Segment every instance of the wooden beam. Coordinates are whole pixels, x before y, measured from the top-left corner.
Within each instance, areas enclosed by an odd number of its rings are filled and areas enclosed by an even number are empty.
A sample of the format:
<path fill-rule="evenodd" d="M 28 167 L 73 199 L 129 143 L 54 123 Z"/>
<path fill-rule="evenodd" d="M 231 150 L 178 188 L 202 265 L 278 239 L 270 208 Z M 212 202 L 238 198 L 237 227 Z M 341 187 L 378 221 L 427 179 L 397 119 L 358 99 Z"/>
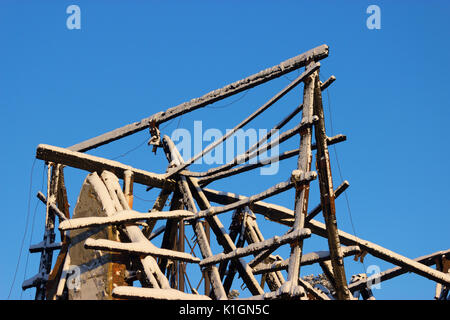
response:
<path fill-rule="evenodd" d="M 377 280 L 380 283 L 384 281 L 388 280 L 406 273 L 410 272 L 409 268 L 396 266 L 396 267 L 386 270 L 382 272 L 376 276 Z M 444 251 L 440 251 L 413 259 L 417 262 L 427 266 L 433 266 L 436 262 L 436 258 L 444 256 L 446 257 L 450 257 L 450 249 Z M 355 282 L 354 282 L 349 285 L 349 291 L 353 292 L 364 289 L 373 282 L 373 278 L 369 277 L 369 278 Z"/>
<path fill-rule="evenodd" d="M 304 228 L 304 224 L 308 209 L 309 191 L 310 188 L 309 183 L 305 183 L 301 184 L 296 181 L 295 186 L 294 221 L 293 228 L 295 232 Z M 306 128 L 300 132 L 300 140 L 299 153 L 297 163 L 297 172 L 301 173 L 310 172 L 311 170 L 312 154 L 311 144 L 312 146 L 312 128 Z M 303 248 L 303 243 L 302 239 L 300 239 L 291 245 L 290 255 L 288 269 L 288 280 L 282 285 L 288 287 L 294 287 L 298 286 L 298 282 L 300 270 L 300 266 Z M 303 96 L 303 104 L 302 123 L 305 119 L 313 118 L 313 97 L 315 85 L 315 80 L 318 76 L 318 72 L 313 72 L 305 81 Z"/>
<path fill-rule="evenodd" d="M 281 261 L 276 261 L 270 264 L 260 264 L 254 267 L 253 266 L 254 274 L 261 274 L 269 272 L 279 271 L 287 269 L 289 264 L 289 258 Z M 302 255 L 301 264 L 303 266 L 307 265 L 311 265 L 315 263 L 321 263 L 319 262 L 330 260 L 330 255 L 329 251 L 318 251 L 316 252 L 312 252 Z M 348 247 L 343 247 L 342 250 L 345 257 L 353 255 L 360 252 L 359 246 L 350 246 Z"/>
<path fill-rule="evenodd" d="M 149 127 L 152 122 L 158 125 L 162 123 L 184 114 L 203 107 L 259 85 L 298 69 L 305 66 L 307 61 L 313 60 L 318 61 L 327 57 L 329 50 L 327 45 L 322 45 L 297 56 L 282 62 L 277 65 L 225 86 L 223 88 L 212 91 L 199 98 L 194 99 L 153 115 L 149 117 L 106 133 L 69 147 L 70 150 L 75 151 L 84 152 L 143 130 Z"/>
<path fill-rule="evenodd" d="M 84 228 L 97 226 L 102 225 L 120 224 L 128 222 L 134 222 L 144 220 L 148 220 L 181 219 L 187 217 L 192 217 L 193 213 L 186 210 L 181 210 L 167 211 L 143 213 L 138 212 L 134 210 L 123 210 L 114 215 L 110 217 L 86 217 L 66 220 L 60 223 L 59 230 L 63 231 Z"/>
<path fill-rule="evenodd" d="M 314 124 L 315 137 L 317 146 L 316 161 L 316 165 L 319 177 L 319 185 L 322 210 L 327 230 L 327 237 L 331 258 L 331 264 L 333 268 L 333 273 L 335 281 L 335 286 L 337 299 L 344 300 L 352 299 L 347 283 L 342 252 L 339 239 L 336 215 L 335 200 L 329 154 L 328 150 L 323 107 L 322 102 L 322 94 L 320 89 L 319 78 L 315 78 L 314 101 L 314 115 L 318 117 L 319 121 Z"/>
<path fill-rule="evenodd" d="M 144 256 L 149 255 L 157 257 L 163 257 L 167 259 L 176 260 L 187 262 L 195 263 L 199 263 L 200 259 L 192 256 L 188 253 L 165 249 L 159 248 L 153 245 L 149 242 L 145 243 L 140 243 L 136 242 L 126 243 L 121 242 L 102 239 L 96 239 L 88 238 L 85 242 L 85 248 L 92 249 L 101 250 L 122 252 L 135 255 Z"/>
<path fill-rule="evenodd" d="M 123 179 L 126 171 L 129 170 L 133 173 L 134 178 L 134 182 L 153 187 L 162 188 L 167 188 L 172 190 L 175 183 L 172 179 L 166 179 L 166 174 L 158 174 L 139 169 L 137 169 L 119 162 L 99 157 L 69 150 L 64 148 L 42 144 L 37 146 L 36 157 L 38 159 L 48 161 L 69 166 L 90 172 L 96 172 L 100 173 L 105 170 L 114 173 L 118 178 Z"/>
<path fill-rule="evenodd" d="M 246 247 L 242 248 L 237 248 L 234 250 L 227 253 L 222 253 L 205 259 L 200 262 L 200 266 L 207 266 L 222 262 L 228 260 L 243 257 L 263 251 L 275 246 L 278 247 L 284 244 L 290 243 L 297 240 L 306 238 L 310 236 L 310 230 L 306 229 L 300 229 L 287 234 L 280 237 L 276 236 L 272 238 L 259 242 L 250 244 Z"/>
<path fill-rule="evenodd" d="M 230 130 L 227 130 L 226 134 L 221 137 L 210 144 L 204 149 L 190 159 L 185 162 L 181 165 L 171 169 L 168 172 L 168 178 L 179 172 L 188 166 L 208 153 L 212 150 L 230 137 L 238 130 L 242 128 L 275 103 L 279 100 L 295 87 L 306 79 L 309 75 L 315 71 L 320 68 L 320 63 L 313 63 L 309 64 L 305 71 L 292 82 L 263 105 L 242 121 L 236 126 Z M 312 121 L 312 118 L 307 120 Z"/>

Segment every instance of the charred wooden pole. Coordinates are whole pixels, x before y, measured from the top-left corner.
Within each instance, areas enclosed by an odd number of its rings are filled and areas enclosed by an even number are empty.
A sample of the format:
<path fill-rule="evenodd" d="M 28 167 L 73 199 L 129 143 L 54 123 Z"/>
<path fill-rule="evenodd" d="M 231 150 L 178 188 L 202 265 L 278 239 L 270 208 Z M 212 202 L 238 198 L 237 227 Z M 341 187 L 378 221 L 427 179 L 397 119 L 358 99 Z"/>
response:
<path fill-rule="evenodd" d="M 58 188 L 59 181 L 60 165 L 50 164 L 48 166 L 47 192 L 46 213 L 45 229 L 43 242 L 46 247 L 51 246 L 55 241 L 55 234 L 54 230 L 55 226 L 55 218 L 54 211 L 50 209 L 50 203 L 54 204 L 56 200 L 56 196 Z M 46 288 L 48 277 L 51 271 L 53 252 L 52 250 L 42 250 L 38 276 L 39 281 L 36 284 L 36 289 L 35 300 L 44 300 L 46 297 Z"/>
<path fill-rule="evenodd" d="M 230 169 L 237 165 L 242 163 L 255 156 L 259 155 L 260 152 L 264 152 L 269 149 L 262 147 L 263 143 L 269 139 L 273 135 L 281 129 L 300 112 L 301 112 L 303 108 L 303 104 L 300 104 L 287 116 L 277 124 L 267 133 L 262 137 L 252 146 L 243 153 L 237 156 L 232 160 L 228 163 L 218 167 L 210 169 L 204 172 L 192 173 L 191 172 L 190 176 L 200 177 L 213 175 L 220 172 Z M 321 90 L 324 90 L 335 81 L 336 77 L 332 76 L 321 85 Z M 280 136 L 280 143 L 282 139 Z M 289 135 L 286 139 L 290 137 Z"/>
<path fill-rule="evenodd" d="M 336 217 L 335 200 L 329 155 L 327 144 L 327 138 L 325 128 L 324 116 L 321 91 L 319 87 L 319 77 L 317 76 L 315 80 L 316 84 L 314 91 L 314 115 L 318 117 L 319 121 L 315 123 L 315 137 L 317 146 L 316 163 L 319 179 L 319 184 L 322 209 L 327 229 L 328 237 L 327 236 L 331 258 L 331 262 L 333 269 L 333 273 L 336 284 L 336 295 L 339 300 L 352 298 L 347 285 L 342 251 L 340 247 Z"/>
<path fill-rule="evenodd" d="M 198 219 L 194 219 L 191 223 L 198 242 L 203 259 L 213 255 L 202 222 Z M 210 266 L 207 270 L 213 291 L 215 297 L 220 300 L 223 299 L 227 299 L 226 293 L 223 287 L 218 269 L 216 266 Z M 186 177 L 180 176 L 178 183 L 179 188 L 182 192 L 184 204 L 189 211 L 196 213 L 197 209 L 195 205 L 194 199 L 190 190 Z M 181 165 L 182 159 L 178 152 L 174 147 L 170 140 L 163 140 L 163 147 L 169 162 L 172 162 L 177 165 Z"/>
<path fill-rule="evenodd" d="M 309 183 L 303 184 L 296 184 L 295 201 L 295 217 L 293 229 L 295 231 L 303 229 L 308 207 L 309 187 Z M 300 144 L 297 168 L 300 173 L 305 172 L 309 172 L 311 168 L 312 156 L 312 152 L 311 148 L 312 142 L 312 128 L 306 128 L 300 132 Z M 288 271 L 288 279 L 283 286 L 289 286 L 293 288 L 298 286 L 303 241 L 300 238 L 297 242 L 292 243 Z M 316 71 L 305 80 L 304 86 L 302 122 L 307 119 L 312 119 L 313 115 L 313 104 L 315 80 L 317 73 Z"/>
<path fill-rule="evenodd" d="M 183 164 L 173 169 L 169 170 L 168 175 L 169 177 L 179 172 L 209 152 L 232 136 L 235 132 L 243 127 L 254 119 L 259 115 L 270 107 L 303 81 L 320 67 L 320 63 L 313 62 L 308 65 L 305 71 L 287 86 L 268 101 L 260 107 L 249 116 L 242 121 L 236 126 L 230 130 L 227 130 L 227 133 L 218 139 L 213 142 L 200 152 L 187 161 Z"/>
<path fill-rule="evenodd" d="M 223 247 L 225 252 L 229 252 L 237 249 L 234 243 L 226 232 L 224 227 L 220 221 L 216 216 L 204 215 L 205 219 L 210 226 L 216 237 L 219 244 Z M 250 267 L 241 259 L 237 259 L 237 263 L 236 266 L 241 277 L 252 294 L 263 294 L 263 291 L 253 275 Z M 185 179 L 189 182 L 193 195 L 201 210 L 209 212 L 212 208 L 208 200 L 194 178 Z M 179 163 L 182 163 L 182 159 L 178 151 L 168 136 L 164 136 L 163 140 L 164 144 L 167 144 L 169 149 L 173 151 L 178 158 Z M 198 213 L 196 216 L 201 217 Z"/>

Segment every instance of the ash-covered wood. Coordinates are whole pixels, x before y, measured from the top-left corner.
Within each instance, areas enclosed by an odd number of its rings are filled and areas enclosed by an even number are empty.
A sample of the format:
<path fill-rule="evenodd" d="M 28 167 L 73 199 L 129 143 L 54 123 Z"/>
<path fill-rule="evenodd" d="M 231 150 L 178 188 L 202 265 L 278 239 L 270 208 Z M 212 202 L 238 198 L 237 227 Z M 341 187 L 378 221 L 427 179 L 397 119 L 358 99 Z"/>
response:
<path fill-rule="evenodd" d="M 410 271 L 436 282 L 435 299 L 448 299 L 450 284 L 450 253 L 446 249 L 414 260 L 338 229 L 335 201 L 350 186 L 346 180 L 334 189 L 328 146 L 347 140 L 345 135 L 327 136 L 321 93 L 337 79 L 333 76 L 322 82 L 319 75 L 320 60 L 328 56 L 328 46 L 323 45 L 272 67 L 194 99 L 67 148 L 39 144 L 35 156 L 48 164 L 47 194 L 39 192 L 38 197 L 45 205 L 45 224 L 43 241 L 31 246 L 28 251 L 41 254 L 38 273 L 23 282 L 23 289 L 36 288 L 36 299 L 134 299 L 157 300 L 211 300 L 242 299 L 238 288 L 249 292 L 248 300 L 294 299 L 298 300 L 375 299 L 376 291 L 371 290 L 372 281 L 382 282 Z M 177 147 L 169 137 L 163 133 L 160 124 L 254 87 L 303 67 L 295 79 L 259 107 L 245 109 L 238 124 L 189 159 L 183 160 Z M 289 93 L 297 94 L 300 101 L 284 114 L 284 106 L 279 106 L 280 120 L 246 150 L 224 164 L 197 173 L 188 167 L 231 137 Z M 155 154 L 159 147 L 169 161 L 165 173 L 154 173 L 84 152 L 140 131 L 149 128 L 149 144 Z M 276 178 L 281 182 L 255 194 L 241 195 L 229 190 L 221 191 L 205 187 L 211 183 L 288 159 L 297 156 L 297 166 L 283 170 L 285 176 Z M 353 255 L 362 261 L 366 253 L 397 266 L 369 277 L 365 273 L 354 275 L 348 284 L 343 258 Z M 89 172 L 71 216 L 62 168 L 68 166 Z M 134 183 L 161 190 L 146 213 L 133 210 Z M 328 250 L 303 253 L 303 243 L 312 235 L 327 239 Z M 295 196 L 287 207 L 265 201 L 270 198 L 295 188 Z M 275 147 L 292 138 L 300 139 L 298 148 L 273 154 Z M 324 273 L 301 276 L 302 266 L 318 263 Z M 224 213 L 235 210 L 228 233 L 221 221 Z M 310 192 L 317 190 L 320 203 L 309 209 Z M 269 224 L 277 223 L 277 229 L 259 227 L 258 221 L 263 219 Z M 271 158 L 249 161 L 271 150 Z M 285 251 L 277 249 L 284 245 L 290 245 L 290 254 L 284 258 Z M 289 129 L 279 133 L 295 117 L 298 122 Z M 73 269 L 78 270 L 78 287 L 74 286 Z M 55 242 L 55 227 L 61 232 L 61 242 Z M 313 220 L 322 212 L 325 223 Z M 53 265 L 51 256 L 59 250 L 58 257 Z M 194 283 L 192 273 L 196 273 L 201 282 Z M 279 236 L 272 231 L 287 227 Z M 162 226 L 154 230 L 157 222 L 162 220 Z M 245 183 L 260 184 L 253 179 Z M 165 208 L 170 196 L 170 209 Z"/>

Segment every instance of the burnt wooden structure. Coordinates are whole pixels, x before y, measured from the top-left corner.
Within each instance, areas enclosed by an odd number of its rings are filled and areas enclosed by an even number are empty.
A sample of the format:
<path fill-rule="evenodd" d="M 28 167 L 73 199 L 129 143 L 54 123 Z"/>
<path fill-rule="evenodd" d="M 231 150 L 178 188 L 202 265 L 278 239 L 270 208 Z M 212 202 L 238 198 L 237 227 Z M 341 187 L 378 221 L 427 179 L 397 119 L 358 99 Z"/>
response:
<path fill-rule="evenodd" d="M 246 299 L 375 299 L 369 285 L 374 282 L 364 274 L 354 275 L 350 281 L 346 278 L 344 256 L 363 257 L 367 253 L 397 266 L 378 274 L 378 281 L 384 281 L 411 271 L 437 283 L 435 299 L 447 299 L 450 282 L 449 249 L 412 260 L 404 256 L 340 230 L 337 225 L 335 202 L 350 184 L 346 181 L 336 188 L 333 183 L 328 146 L 347 140 L 344 135 L 327 136 L 321 93 L 336 80 L 334 76 L 322 82 L 320 78 L 320 61 L 329 55 L 328 45 L 322 45 L 272 67 L 199 97 L 146 118 L 67 148 L 40 144 L 35 156 L 48 164 L 48 186 L 46 195 L 39 191 L 38 198 L 47 206 L 43 241 L 30 247 L 30 252 L 42 253 L 38 273 L 23 283 L 23 289 L 36 287 L 36 299 L 221 299 L 236 298 L 231 289 L 238 276 L 252 295 Z M 190 159 L 184 160 L 171 139 L 160 132 L 160 124 L 300 69 L 296 79 L 220 138 Z M 202 172 L 190 171 L 189 166 L 225 141 L 300 84 L 304 84 L 302 102 L 254 145 L 227 164 Z M 164 151 L 168 164 L 166 173 L 156 173 L 92 155 L 84 152 L 149 128 L 151 145 Z M 297 164 L 289 179 L 251 196 L 244 196 L 225 190 L 216 190 L 205 187 L 210 183 L 292 157 L 297 157 Z M 68 166 L 89 172 L 74 210 L 70 215 L 64 179 L 64 166 Z M 146 213 L 133 210 L 133 183 L 161 190 L 154 204 Z M 300 138 L 298 148 L 282 153 L 268 161 L 247 162 L 259 154 L 295 136 Z M 301 266 L 319 263 L 332 288 L 312 284 L 300 276 Z M 261 216 L 269 221 L 290 227 L 287 233 L 265 239 L 256 223 Z M 290 189 L 296 190 L 292 209 L 269 203 L 264 200 Z M 327 239 L 328 250 L 304 253 L 303 244 L 313 234 Z M 199 287 L 192 284 L 186 272 L 187 263 L 195 264 L 204 284 L 204 292 L 199 294 Z M 310 184 L 317 181 L 320 192 L 320 203 L 312 208 L 309 203 Z M 273 138 L 273 130 L 280 130 L 299 113 L 302 120 L 290 129 Z M 228 232 L 220 220 L 221 214 L 234 211 Z M 290 246 L 290 255 L 284 258 L 273 254 L 279 247 Z M 214 235 L 223 252 L 213 252 L 210 241 Z M 186 228 L 192 228 L 196 241 L 192 245 L 186 237 Z M 159 248 L 151 242 L 161 234 L 163 238 Z M 155 230 L 157 220 L 166 220 L 165 226 Z M 61 242 L 55 242 L 56 226 L 61 234 Z M 325 224 L 313 219 L 323 213 Z M 201 257 L 193 255 L 196 246 L 200 249 Z M 169 211 L 163 211 L 170 196 Z M 52 258 L 55 251 L 59 252 L 54 264 Z M 134 281 L 140 281 L 141 287 L 133 286 Z"/>

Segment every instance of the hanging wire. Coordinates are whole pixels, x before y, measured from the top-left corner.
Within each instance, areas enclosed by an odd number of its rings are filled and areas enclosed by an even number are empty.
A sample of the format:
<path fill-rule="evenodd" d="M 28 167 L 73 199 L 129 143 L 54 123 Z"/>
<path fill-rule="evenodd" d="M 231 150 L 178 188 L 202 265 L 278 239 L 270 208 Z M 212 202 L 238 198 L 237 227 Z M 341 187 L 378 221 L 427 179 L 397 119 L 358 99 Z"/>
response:
<path fill-rule="evenodd" d="M 33 240 L 34 227 L 36 219 L 36 214 L 39 202 L 38 198 L 37 200 L 36 198 L 36 204 L 34 208 L 33 217 L 33 219 L 31 223 L 31 228 L 30 241 L 28 245 L 30 248 Z M 27 251 L 27 259 L 25 262 L 25 271 L 23 275 L 23 282 L 25 281 L 27 274 L 28 265 L 28 261 L 30 257 L 30 251 Z M 45 165 L 45 163 L 44 162 L 42 169 L 42 182 L 40 191 L 44 189 Z M 20 291 L 20 300 L 22 300 L 22 297 L 23 291 L 24 290 Z"/>
<path fill-rule="evenodd" d="M 34 210 L 31 227 L 31 232 L 30 236 L 29 247 L 31 247 L 33 236 L 35 223 L 35 219 L 38 205 L 40 200 L 36 199 L 36 204 Z M 26 277 L 29 259 L 30 253 L 31 252 L 27 251 L 27 256 L 25 264 L 25 270 L 24 272 L 23 283 L 26 279 Z M 45 164 L 43 164 L 42 180 L 41 189 L 39 190 L 43 190 L 45 173 Z M 20 296 L 20 300 L 22 300 L 23 290 L 21 290 Z"/>
<path fill-rule="evenodd" d="M 145 199 L 140 197 L 135 194 L 133 194 L 133 197 L 139 200 L 147 202 L 153 202 L 153 203 L 157 200 L 155 199 Z"/>
<path fill-rule="evenodd" d="M 349 216 L 349 218 L 354 236 L 357 237 L 356 229 L 354 224 L 350 206 L 348 195 L 346 190 L 345 189 L 344 194 L 345 198 Z M 327 87 L 326 92 L 327 90 L 329 116 L 330 122 L 330 126 L 331 136 L 334 136 L 334 132 L 332 118 L 332 113 L 330 95 L 329 89 Z M 342 183 L 344 181 L 340 164 L 336 147 L 333 145 L 332 147 L 334 151 L 335 156 L 339 174 Z M 364 261 L 361 261 L 364 267 L 365 271 L 367 270 Z"/>
<path fill-rule="evenodd" d="M 224 108 L 229 106 L 239 101 L 245 97 L 251 89 L 247 89 L 240 97 L 229 103 L 222 105 L 216 106 L 210 105 L 212 106 L 207 106 L 207 108 L 218 109 Z"/>
<path fill-rule="evenodd" d="M 27 211 L 26 222 L 25 228 L 21 243 L 20 250 L 15 270 L 13 278 L 7 299 L 9 300 L 14 286 L 19 267 L 23 249 L 26 237 L 26 235 L 28 231 L 30 212 L 31 199 L 32 185 L 33 176 L 34 168 L 36 162 L 36 158 L 35 158 L 32 165 L 31 169 L 30 178 L 28 201 Z"/>
<path fill-rule="evenodd" d="M 115 160 L 119 158 L 123 157 L 136 150 L 143 146 L 146 142 L 147 144 L 148 138 L 146 137 L 144 141 L 140 143 L 136 146 L 122 154 L 119 155 L 113 158 L 110 159 Z"/>

